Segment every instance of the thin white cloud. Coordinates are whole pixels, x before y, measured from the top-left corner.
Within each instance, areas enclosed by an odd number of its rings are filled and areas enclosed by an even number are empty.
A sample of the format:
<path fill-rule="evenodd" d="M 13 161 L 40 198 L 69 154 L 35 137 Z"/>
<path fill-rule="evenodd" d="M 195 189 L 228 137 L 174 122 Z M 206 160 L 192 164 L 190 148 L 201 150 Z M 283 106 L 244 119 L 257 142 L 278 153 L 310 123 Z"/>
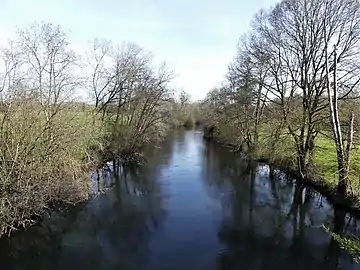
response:
<path fill-rule="evenodd" d="M 191 94 L 193 99 L 202 99 L 208 91 L 221 82 L 227 69 L 227 65 L 235 53 L 237 41 L 241 34 L 248 30 L 252 16 L 260 7 L 267 7 L 277 0 L 254 0 L 250 2 L 234 0 L 216 1 L 200 0 L 196 1 L 190 0 L 146 0 L 118 1 L 106 0 L 102 1 L 90 0 L 80 0 L 76 1 L 66 0 L 51 1 L 43 0 L 2 0 L 0 4 L 0 31 L 5 33 L 0 36 L 0 46 L 10 34 L 9 30 L 18 25 L 22 27 L 34 21 L 49 21 L 72 30 L 69 36 L 78 52 L 86 47 L 86 42 L 96 37 L 110 39 L 115 43 L 121 43 L 127 41 L 136 43 L 145 49 L 152 51 L 157 62 L 165 61 L 179 74 L 174 83 Z"/>

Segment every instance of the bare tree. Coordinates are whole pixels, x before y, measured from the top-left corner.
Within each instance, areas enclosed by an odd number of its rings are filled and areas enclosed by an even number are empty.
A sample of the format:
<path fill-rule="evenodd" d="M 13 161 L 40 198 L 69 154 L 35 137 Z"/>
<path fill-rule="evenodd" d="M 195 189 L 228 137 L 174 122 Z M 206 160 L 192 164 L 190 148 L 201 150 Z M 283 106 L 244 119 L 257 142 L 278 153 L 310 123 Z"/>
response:
<path fill-rule="evenodd" d="M 187 93 L 183 90 L 180 93 L 180 105 L 182 109 L 188 102 L 189 102 L 190 98 L 189 94 Z"/>
<path fill-rule="evenodd" d="M 85 180 L 81 160 L 77 159 L 78 153 L 82 151 L 83 139 L 88 138 L 84 133 L 84 127 L 76 127 L 79 123 L 73 120 L 78 116 L 76 112 L 71 113 L 69 104 L 71 94 L 76 90 L 81 80 L 76 74 L 77 62 L 78 58 L 70 48 L 66 36 L 60 27 L 49 24 L 34 24 L 28 28 L 19 30 L 18 35 L 2 53 L 5 65 L 5 72 L 3 76 L 1 92 L 2 96 L 2 101 L 0 140 L 0 214 L 0 234 L 10 231 L 20 225 L 27 226 L 31 222 L 31 217 L 42 213 L 49 202 L 56 200 L 69 201 L 74 201 L 85 198 L 88 192 L 88 185 Z"/>
<path fill-rule="evenodd" d="M 263 13 L 257 18 L 256 28 L 268 45 L 263 53 L 268 61 L 273 77 L 266 86 L 272 95 L 271 101 L 282 108 L 283 119 L 294 140 L 297 152 L 297 164 L 300 173 L 305 176 L 311 161 L 314 148 L 314 141 L 319 131 L 319 125 L 324 119 L 322 112 L 327 106 L 327 100 L 325 96 L 325 49 L 328 44 L 336 44 L 339 50 L 339 69 L 342 75 L 339 79 L 339 83 L 342 87 L 340 100 L 347 98 L 351 92 L 355 91 L 359 81 L 359 77 L 354 78 L 354 72 L 359 66 L 356 59 L 359 52 L 357 48 L 360 36 L 359 27 L 360 18 L 359 13 L 359 4 L 355 1 L 344 1 L 332 0 L 327 6 L 325 1 L 296 1 L 288 0 L 280 3 L 268 14 Z M 296 102 L 302 103 L 301 112 L 291 110 Z M 329 14 L 325 25 L 321 19 L 324 17 L 326 9 Z M 327 36 L 323 35 L 323 28 L 326 28 Z M 333 65 L 330 70 L 334 69 Z"/>
<path fill-rule="evenodd" d="M 230 65 L 225 85 L 217 95 L 216 105 L 214 105 L 214 120 L 221 136 L 228 137 L 237 144 L 247 143 L 248 148 L 256 149 L 261 131 L 269 148 L 263 151 L 265 155 L 297 167 L 299 174 L 306 178 L 315 168 L 314 158 L 316 139 L 319 134 L 326 134 L 331 131 L 329 117 L 326 112 L 329 105 L 327 90 L 327 72 L 331 77 L 336 67 L 336 96 L 340 103 L 359 98 L 360 66 L 359 58 L 360 32 L 360 4 L 354 0 L 299 0 L 284 0 L 269 10 L 262 10 L 256 15 L 251 32 L 242 39 L 235 57 Z M 326 68 L 326 60 L 336 52 L 327 55 L 327 48 L 334 45 L 337 49 L 337 60 Z M 272 155 L 277 148 L 280 148 L 277 155 Z M 293 143 L 290 150 L 289 135 Z M 286 144 L 286 151 L 280 146 Z"/>
<path fill-rule="evenodd" d="M 338 72 L 337 67 L 339 59 L 338 58 L 336 44 L 334 45 L 333 56 L 334 57 L 333 64 L 333 88 L 331 91 L 331 78 L 329 69 L 328 56 L 327 34 L 326 27 L 324 27 L 325 53 L 326 82 L 326 86 L 328 98 L 330 117 L 330 121 L 332 126 L 333 138 L 336 148 L 338 168 L 339 177 L 338 182 L 338 195 L 345 196 L 347 191 L 348 176 L 350 167 L 350 157 L 353 139 L 353 132 L 354 114 L 351 110 L 349 114 L 347 143 L 346 149 L 344 149 L 338 107 Z M 323 21 L 325 26 L 327 19 L 326 15 Z"/>
<path fill-rule="evenodd" d="M 168 118 L 168 114 L 162 112 L 171 92 L 168 85 L 173 76 L 164 65 L 159 67 L 157 71 L 151 66 L 152 59 L 150 55 L 139 47 L 133 44 L 126 44 L 120 47 L 113 47 L 108 44 L 94 42 L 95 44 L 91 55 L 92 65 L 92 85 L 95 101 L 95 107 L 97 111 L 102 113 L 102 120 L 108 122 L 111 126 L 111 134 L 110 144 L 108 148 L 112 155 L 116 155 L 125 156 L 139 148 L 151 138 L 157 138 L 152 134 L 157 128 L 160 132 L 159 125 Z"/>

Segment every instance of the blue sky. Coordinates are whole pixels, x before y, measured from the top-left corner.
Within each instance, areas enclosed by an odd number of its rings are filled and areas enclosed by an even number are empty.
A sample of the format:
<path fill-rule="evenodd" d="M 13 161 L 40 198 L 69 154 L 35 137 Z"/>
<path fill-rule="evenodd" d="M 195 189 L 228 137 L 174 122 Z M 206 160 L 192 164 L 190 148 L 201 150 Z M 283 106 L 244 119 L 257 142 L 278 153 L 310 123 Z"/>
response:
<path fill-rule="evenodd" d="M 175 86 L 188 92 L 194 100 L 202 99 L 206 93 L 221 82 L 226 72 L 227 66 L 235 54 L 237 41 L 248 29 L 253 16 L 260 8 L 266 8 L 275 4 L 277 0 L 251 0 L 247 1 L 235 0 L 214 1 L 196 0 L 134 0 L 130 1 L 92 0 L 61 0 L 56 1 L 44 0 L 0 0 L 0 45 L 15 32 L 16 27 L 26 26 L 36 21 L 44 21 L 62 25 L 66 31 L 70 31 L 69 38 L 77 49 L 85 49 L 87 42 L 95 38 L 111 39 L 114 43 L 132 42 L 137 44 L 153 53 L 156 61 L 166 61 L 171 68 L 175 70 L 177 76 L 174 82 Z"/>

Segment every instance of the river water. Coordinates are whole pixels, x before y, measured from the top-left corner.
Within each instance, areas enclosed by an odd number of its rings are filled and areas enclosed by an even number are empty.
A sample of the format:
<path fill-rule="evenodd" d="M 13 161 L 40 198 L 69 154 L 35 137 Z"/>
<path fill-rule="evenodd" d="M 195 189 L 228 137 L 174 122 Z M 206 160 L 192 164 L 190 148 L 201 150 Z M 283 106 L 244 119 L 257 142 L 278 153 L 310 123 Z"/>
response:
<path fill-rule="evenodd" d="M 110 164 L 106 168 L 92 174 L 94 193 L 100 193 L 95 199 L 67 213 L 54 213 L 40 225 L 34 226 L 29 231 L 18 233 L 1 243 L 0 269 L 164 269 L 175 270 L 200 269 L 327 269 L 360 269 L 346 252 L 342 251 L 324 230 L 323 225 L 342 233 L 360 235 L 359 221 L 340 209 L 334 209 L 327 200 L 316 192 L 297 183 L 281 172 L 260 164 L 248 164 L 238 155 L 218 145 L 203 141 L 201 131 L 192 130 L 175 132 L 160 147 L 147 150 L 147 165 L 137 168 L 125 168 Z"/>

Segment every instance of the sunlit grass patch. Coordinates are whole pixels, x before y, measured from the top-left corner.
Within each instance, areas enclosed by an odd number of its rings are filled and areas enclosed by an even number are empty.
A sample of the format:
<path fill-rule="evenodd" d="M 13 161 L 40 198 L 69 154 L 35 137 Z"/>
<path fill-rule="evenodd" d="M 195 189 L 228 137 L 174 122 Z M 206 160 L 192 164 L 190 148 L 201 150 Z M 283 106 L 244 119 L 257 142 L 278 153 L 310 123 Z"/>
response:
<path fill-rule="evenodd" d="M 338 180 L 338 172 L 337 157 L 335 145 L 331 138 L 328 138 L 324 136 L 319 136 L 316 140 L 315 163 L 317 168 L 316 171 L 328 184 L 332 185 L 336 185 Z M 359 193 L 360 186 L 359 182 L 360 176 L 360 149 L 355 145 L 352 150 L 351 155 L 350 172 L 349 177 L 352 190 L 355 194 Z"/>

